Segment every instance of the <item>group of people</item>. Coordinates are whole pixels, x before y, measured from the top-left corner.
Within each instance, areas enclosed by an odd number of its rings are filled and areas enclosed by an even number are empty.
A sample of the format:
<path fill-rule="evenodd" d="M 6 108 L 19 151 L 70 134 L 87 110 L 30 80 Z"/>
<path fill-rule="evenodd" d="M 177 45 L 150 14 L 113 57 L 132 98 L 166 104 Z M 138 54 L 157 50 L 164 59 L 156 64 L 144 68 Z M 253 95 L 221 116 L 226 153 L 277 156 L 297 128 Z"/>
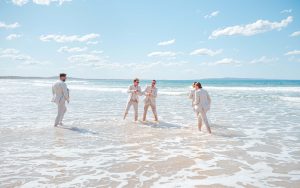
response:
<path fill-rule="evenodd" d="M 154 115 L 155 121 L 158 121 L 156 106 L 157 89 L 156 84 L 156 80 L 152 80 L 151 85 L 147 86 L 143 91 L 139 85 L 139 79 L 137 78 L 133 80 L 133 84 L 128 87 L 127 93 L 129 94 L 127 102 L 123 119 L 125 119 L 132 105 L 133 106 L 134 112 L 134 120 L 138 122 L 138 112 L 139 96 L 145 96 L 144 100 L 144 104 L 143 121 L 146 121 L 147 112 L 150 106 Z M 192 101 L 192 105 L 193 109 L 196 114 L 198 121 L 198 126 L 200 132 L 201 130 L 203 120 L 208 132 L 211 133 L 210 126 L 206 114 L 210 109 L 211 102 L 211 98 L 206 90 L 202 89 L 201 83 L 195 81 L 192 86 L 193 87 L 189 94 L 189 97 Z M 59 80 L 54 83 L 52 87 L 52 91 L 53 95 L 52 102 L 56 103 L 58 108 L 57 114 L 54 125 L 56 127 L 59 125 L 63 125 L 62 122 L 64 115 L 66 111 L 66 102 L 70 103 L 69 102 L 69 91 L 65 82 L 66 80 L 66 74 L 62 72 L 59 76 Z"/>
<path fill-rule="evenodd" d="M 137 121 L 138 119 L 138 110 L 139 96 L 145 95 L 144 104 L 144 110 L 143 117 L 143 121 L 146 121 L 146 117 L 149 106 L 150 106 L 154 115 L 155 121 L 158 121 L 157 113 L 156 108 L 156 99 L 157 95 L 156 80 L 152 80 L 151 86 L 146 86 L 145 90 L 143 91 L 142 91 L 140 86 L 139 85 L 139 79 L 137 78 L 133 80 L 133 85 L 130 85 L 128 88 L 127 93 L 129 93 L 129 94 L 126 107 L 125 109 L 124 118 L 122 119 L 125 119 L 129 111 L 131 106 L 133 106 L 134 110 L 134 120 Z"/>

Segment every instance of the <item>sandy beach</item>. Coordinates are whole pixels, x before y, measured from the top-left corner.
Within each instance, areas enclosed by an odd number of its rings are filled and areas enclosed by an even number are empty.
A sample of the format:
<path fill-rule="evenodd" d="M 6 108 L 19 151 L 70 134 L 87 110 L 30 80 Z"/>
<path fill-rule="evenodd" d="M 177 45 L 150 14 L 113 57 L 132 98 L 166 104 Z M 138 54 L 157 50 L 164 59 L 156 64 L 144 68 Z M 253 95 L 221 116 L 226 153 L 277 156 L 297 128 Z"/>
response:
<path fill-rule="evenodd" d="M 207 90 L 211 93 L 213 103 L 209 117 L 212 124 L 213 135 L 198 132 L 196 125 L 196 120 L 191 108 L 191 104 L 186 95 L 189 86 L 179 81 L 177 89 L 169 88 L 170 83 L 161 83 L 158 101 L 159 123 L 152 122 L 152 113 L 148 112 L 149 122 L 145 123 L 134 123 L 132 111 L 129 115 L 128 120 L 123 121 L 121 116 L 126 100 L 126 81 L 115 83 L 115 88 L 110 88 L 111 82 L 104 81 L 73 80 L 68 83 L 71 91 L 72 96 L 66 116 L 65 125 L 59 128 L 52 128 L 55 115 L 55 105 L 50 103 L 51 95 L 50 88 L 53 80 L 34 80 L 2 80 L 0 97 L 7 99 L 1 101 L 0 109 L 1 115 L 1 122 L 0 133 L 1 137 L 0 152 L 2 157 L 0 177 L 1 187 L 273 187 L 297 187 L 300 182 L 300 167 L 299 122 L 300 104 L 297 95 L 300 90 L 298 86 L 280 87 L 230 87 L 226 88 L 215 85 L 207 86 Z M 143 110 L 140 106 L 140 118 Z"/>

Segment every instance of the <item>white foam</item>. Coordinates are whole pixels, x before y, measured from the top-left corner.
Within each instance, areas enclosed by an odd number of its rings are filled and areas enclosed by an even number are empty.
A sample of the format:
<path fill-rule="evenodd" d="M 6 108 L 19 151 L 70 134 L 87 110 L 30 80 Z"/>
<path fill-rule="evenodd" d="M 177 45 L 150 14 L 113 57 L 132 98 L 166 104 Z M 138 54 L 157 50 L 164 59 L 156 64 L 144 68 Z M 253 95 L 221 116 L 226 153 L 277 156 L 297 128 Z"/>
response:
<path fill-rule="evenodd" d="M 279 98 L 282 100 L 292 102 L 300 103 L 300 97 L 292 97 L 280 96 Z"/>
<path fill-rule="evenodd" d="M 210 86 L 206 86 L 205 89 L 213 91 L 215 90 L 232 91 L 256 91 L 273 92 L 300 92 L 300 87 L 276 87 L 278 86 L 270 87 L 257 87 L 253 86 L 245 87 L 234 87 L 236 86 L 230 87 L 224 87 Z"/>
<path fill-rule="evenodd" d="M 111 83 L 86 81 L 80 82 L 67 82 L 70 89 L 77 92 L 71 92 L 71 102 L 67 105 L 68 110 L 65 116 L 64 128 L 52 128 L 56 113 L 56 106 L 50 102 L 51 96 L 51 86 L 54 80 L 16 80 L 0 82 L 0 95 L 2 99 L 0 107 L 0 135 L 1 143 L 0 148 L 1 162 L 0 180 L 2 187 L 13 187 L 18 179 L 21 187 L 84 187 L 107 186 L 124 187 L 130 182 L 132 187 L 141 187 L 149 185 L 153 187 L 175 187 L 214 186 L 218 184 L 231 187 L 262 187 L 281 186 L 276 182 L 287 182 L 287 186 L 298 182 L 300 173 L 296 166 L 299 162 L 299 134 L 300 110 L 298 101 L 299 93 L 299 87 L 205 87 L 211 95 L 212 101 L 212 107 L 208 115 L 211 125 L 212 135 L 207 134 L 203 125 L 203 132 L 198 132 L 196 116 L 191 108 L 191 102 L 186 96 L 190 88 L 183 86 L 175 88 L 159 86 L 157 102 L 157 106 L 160 123 L 151 122 L 153 115 L 150 108 L 148 113 L 149 123 L 132 123 L 133 113 L 132 108 L 126 121 L 122 120 L 127 96 L 126 92 L 127 84 L 111 85 Z M 142 101 L 139 105 L 139 118 L 141 119 L 143 111 Z"/>

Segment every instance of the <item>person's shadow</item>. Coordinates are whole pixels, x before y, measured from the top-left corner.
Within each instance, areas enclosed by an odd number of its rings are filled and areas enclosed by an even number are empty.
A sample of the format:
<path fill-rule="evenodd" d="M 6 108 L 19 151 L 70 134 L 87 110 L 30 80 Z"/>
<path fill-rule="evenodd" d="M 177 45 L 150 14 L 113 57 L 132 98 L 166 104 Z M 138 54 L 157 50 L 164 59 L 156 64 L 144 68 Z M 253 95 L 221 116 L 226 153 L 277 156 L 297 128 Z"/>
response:
<path fill-rule="evenodd" d="M 154 128 L 172 129 L 180 129 L 184 128 L 184 127 L 177 124 L 170 123 L 162 121 L 158 121 L 160 122 L 141 122 L 141 124 Z"/>
<path fill-rule="evenodd" d="M 211 124 L 211 128 L 213 132 L 213 134 L 220 137 L 233 138 L 243 138 L 248 136 L 242 132 L 241 131 L 232 129 L 232 127 L 228 127 L 218 124 Z M 203 128 L 205 129 L 205 126 L 203 125 L 204 127 Z"/>
<path fill-rule="evenodd" d="M 82 128 L 74 127 L 63 126 L 59 126 L 58 128 L 65 129 L 76 132 L 82 134 L 87 134 L 98 135 L 98 133 L 91 130 Z"/>

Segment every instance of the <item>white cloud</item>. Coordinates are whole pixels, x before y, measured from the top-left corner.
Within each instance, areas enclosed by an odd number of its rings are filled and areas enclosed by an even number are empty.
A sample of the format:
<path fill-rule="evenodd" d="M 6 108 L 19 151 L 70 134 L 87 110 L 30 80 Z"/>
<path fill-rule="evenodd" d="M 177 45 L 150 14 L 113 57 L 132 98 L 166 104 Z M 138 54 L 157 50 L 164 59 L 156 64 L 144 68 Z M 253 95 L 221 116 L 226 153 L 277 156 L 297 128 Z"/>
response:
<path fill-rule="evenodd" d="M 73 0 L 58 0 L 59 4 L 60 5 L 61 5 L 66 2 L 71 2 Z"/>
<path fill-rule="evenodd" d="M 240 62 L 236 60 L 229 58 L 224 58 L 224 59 L 217 61 L 213 64 L 218 65 L 222 65 L 235 64 L 239 64 Z"/>
<path fill-rule="evenodd" d="M 33 3 L 40 5 L 49 5 L 51 2 L 51 0 L 33 0 Z"/>
<path fill-rule="evenodd" d="M 219 11 L 213 11 L 215 12 L 211 12 L 210 14 L 204 16 L 205 19 L 211 18 L 217 16 L 219 13 Z"/>
<path fill-rule="evenodd" d="M 290 51 L 286 53 L 284 54 L 286 55 L 300 55 L 300 50 L 292 50 L 294 51 Z"/>
<path fill-rule="evenodd" d="M 93 39 L 97 38 L 101 35 L 98 34 L 93 33 L 89 34 L 80 36 L 76 35 L 56 35 L 52 34 L 48 35 L 42 35 L 40 36 L 40 40 L 44 42 L 54 41 L 59 43 L 72 42 L 86 42 Z"/>
<path fill-rule="evenodd" d="M 73 66 L 82 66 L 87 67 L 102 68 L 106 67 L 107 68 L 119 68 L 124 66 L 126 64 L 122 64 L 114 63 L 109 62 L 108 56 L 104 56 L 96 53 L 84 53 L 86 54 L 73 55 L 67 58 L 69 62 L 73 63 Z"/>
<path fill-rule="evenodd" d="M 171 39 L 173 40 L 163 41 L 158 43 L 159 46 L 163 46 L 170 45 L 175 43 L 175 39 Z"/>
<path fill-rule="evenodd" d="M 234 59 L 228 58 L 223 58 L 223 59 L 213 62 L 206 62 L 201 64 L 206 65 L 213 66 L 220 65 L 232 65 L 239 66 L 241 65 L 240 61 Z"/>
<path fill-rule="evenodd" d="M 92 51 L 91 52 L 91 53 L 96 54 L 102 54 L 104 52 L 102 51 L 94 50 Z"/>
<path fill-rule="evenodd" d="M 250 61 L 250 64 L 265 64 L 274 62 L 278 61 L 278 58 L 269 58 L 265 56 L 263 56 L 257 59 L 252 59 L 254 60 Z"/>
<path fill-rule="evenodd" d="M 191 52 L 190 55 L 199 55 L 204 56 L 202 55 L 214 56 L 218 54 L 222 53 L 222 49 L 221 49 L 214 51 L 209 49 L 203 48 L 199 49 L 197 49 Z"/>
<path fill-rule="evenodd" d="M 28 3 L 28 0 L 12 0 L 12 3 L 18 6 L 22 6 Z"/>
<path fill-rule="evenodd" d="M 7 36 L 6 39 L 9 40 L 13 40 L 21 37 L 23 35 L 17 34 L 11 34 Z"/>
<path fill-rule="evenodd" d="M 291 37 L 295 37 L 300 36 L 300 31 L 295 31 L 297 32 L 293 32 L 290 36 Z"/>
<path fill-rule="evenodd" d="M 99 43 L 98 41 L 89 41 L 85 44 L 91 45 L 95 45 Z"/>
<path fill-rule="evenodd" d="M 99 62 L 104 62 L 105 58 L 102 57 L 97 55 L 91 54 L 82 54 L 78 55 L 75 55 L 68 57 L 68 61 L 72 63 L 89 63 L 94 62 L 92 63 Z"/>
<path fill-rule="evenodd" d="M 14 29 L 21 26 L 20 25 L 18 22 L 16 22 L 11 24 L 7 24 L 3 22 L 0 22 L 0 28 L 10 29 Z"/>
<path fill-rule="evenodd" d="M 222 36 L 240 35 L 247 36 L 251 36 L 257 34 L 266 32 L 272 30 L 280 30 L 285 27 L 294 20 L 292 16 L 290 16 L 285 19 L 284 19 L 279 22 L 273 22 L 266 20 L 258 20 L 255 22 L 250 24 L 244 25 L 239 25 L 227 27 L 222 29 L 218 29 L 212 32 L 212 33 L 209 38 L 212 39 Z"/>
<path fill-rule="evenodd" d="M 58 52 L 62 53 L 63 52 L 73 53 L 74 52 L 82 52 L 87 50 L 87 47 L 79 48 L 81 47 L 73 47 L 71 48 L 67 46 L 62 46 L 64 47 L 60 47 L 58 50 Z"/>
<path fill-rule="evenodd" d="M 178 67 L 183 65 L 187 63 L 186 61 L 157 61 L 153 62 L 149 62 L 137 63 L 132 63 L 123 65 L 123 66 L 130 67 L 136 70 L 143 71 L 141 72 L 149 71 L 150 68 L 154 68 L 169 67 L 174 67 L 178 68 Z"/>
<path fill-rule="evenodd" d="M 43 64 L 46 62 L 42 62 L 35 59 L 29 55 L 21 53 L 20 51 L 13 48 L 8 48 L 6 49 L 2 49 L 4 50 L 0 51 L 0 58 L 8 59 L 10 60 L 17 61 L 21 61 L 23 65 L 30 65 Z"/>
<path fill-rule="evenodd" d="M 0 53 L 3 54 L 18 54 L 19 52 L 19 51 L 13 48 L 6 48 L 8 49 L 3 49 Z"/>
<path fill-rule="evenodd" d="M 159 51 L 155 52 L 152 52 L 147 55 L 149 57 L 174 57 L 178 54 L 177 53 L 169 51 Z"/>
<path fill-rule="evenodd" d="M 32 0 L 32 3 L 39 5 L 50 5 L 52 3 L 56 2 L 60 5 L 61 5 L 66 2 L 70 2 L 73 0 Z M 28 3 L 30 1 L 26 0 L 12 0 L 12 3 L 18 6 L 22 6 Z"/>
<path fill-rule="evenodd" d="M 29 56 L 24 54 L 21 54 L 18 50 L 11 48 L 7 48 L 9 49 L 5 49 L 0 52 L 0 58 L 6 58 L 11 60 L 24 61 L 29 61 L 33 59 Z"/>
<path fill-rule="evenodd" d="M 292 11 L 292 9 L 286 9 L 284 10 L 283 10 L 279 13 L 291 13 Z"/>

